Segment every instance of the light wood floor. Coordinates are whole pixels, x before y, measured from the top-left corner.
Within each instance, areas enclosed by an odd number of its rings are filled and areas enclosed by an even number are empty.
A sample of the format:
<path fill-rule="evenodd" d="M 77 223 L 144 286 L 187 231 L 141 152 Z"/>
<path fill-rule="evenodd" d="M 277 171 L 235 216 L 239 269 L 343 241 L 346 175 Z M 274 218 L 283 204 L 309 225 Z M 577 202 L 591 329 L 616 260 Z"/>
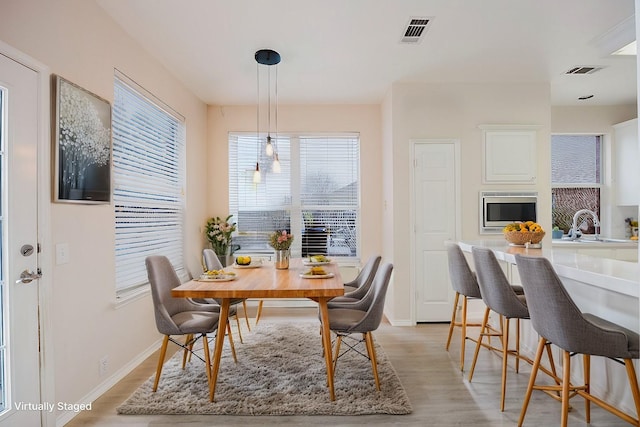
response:
<path fill-rule="evenodd" d="M 115 409 L 142 383 L 154 373 L 158 354 L 153 355 L 101 397 L 92 403 L 92 411 L 80 413 L 66 426 L 152 426 L 157 427 L 187 425 L 191 427 L 241 425 L 276 425 L 281 424 L 307 426 L 314 425 L 354 426 L 361 425 L 460 426 L 516 426 L 530 370 L 528 365 L 522 366 L 518 375 L 510 368 L 507 378 L 507 396 L 504 413 L 499 410 L 501 358 L 485 350 L 481 351 L 472 382 L 468 382 L 458 368 L 459 358 L 459 332 L 455 332 L 449 352 L 444 350 L 449 324 L 423 324 L 413 327 L 393 327 L 385 322 L 374 334 L 374 338 L 384 349 L 396 370 L 413 406 L 413 414 L 399 416 L 381 415 L 359 416 L 223 416 L 208 415 L 128 416 L 117 415 Z M 524 425 L 533 427 L 559 425 L 560 403 L 540 392 L 534 392 Z M 285 309 L 265 308 L 260 322 L 281 322 L 299 318 L 317 318 L 317 309 L 293 308 Z M 592 404 L 592 427 L 628 426 L 628 424 Z M 569 426 L 585 426 L 583 399 L 574 397 L 569 418 Z M 465 366 L 468 370 L 473 354 L 474 346 L 468 341 Z M 238 357 L 241 357 L 241 346 L 238 342 Z"/>

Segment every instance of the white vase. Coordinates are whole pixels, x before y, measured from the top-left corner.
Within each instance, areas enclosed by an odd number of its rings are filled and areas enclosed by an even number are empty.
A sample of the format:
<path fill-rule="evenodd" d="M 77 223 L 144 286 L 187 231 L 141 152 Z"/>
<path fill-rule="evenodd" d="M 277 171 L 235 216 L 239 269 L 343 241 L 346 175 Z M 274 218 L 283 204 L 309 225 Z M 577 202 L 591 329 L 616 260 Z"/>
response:
<path fill-rule="evenodd" d="M 285 249 L 283 250 L 275 250 L 275 257 L 274 264 L 276 269 L 288 269 L 289 267 L 290 253 L 290 249 Z"/>

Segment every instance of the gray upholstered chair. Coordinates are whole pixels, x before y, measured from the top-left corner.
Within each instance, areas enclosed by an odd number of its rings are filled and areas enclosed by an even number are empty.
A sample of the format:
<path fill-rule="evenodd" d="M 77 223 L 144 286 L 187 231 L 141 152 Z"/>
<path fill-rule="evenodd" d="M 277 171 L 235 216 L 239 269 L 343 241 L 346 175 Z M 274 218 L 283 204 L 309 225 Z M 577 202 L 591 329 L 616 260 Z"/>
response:
<path fill-rule="evenodd" d="M 520 326 L 520 319 L 530 319 L 525 296 L 516 294 L 509 283 L 492 250 L 487 248 L 473 247 L 472 252 L 478 283 L 483 301 L 487 306 L 482 325 L 488 324 L 489 310 L 499 313 L 502 322 L 500 331 L 487 331 L 486 327 L 482 328 L 476 347 L 472 364 L 469 375 L 469 382 L 472 379 L 480 347 L 484 336 L 499 336 L 502 340 L 502 373 L 500 410 L 504 411 L 506 390 L 507 360 L 509 355 L 515 356 L 515 370 L 519 372 L 519 360 L 531 361 L 520 354 L 519 332 Z M 514 350 L 509 350 L 509 343 L 510 319 L 516 319 L 516 341 Z M 548 350 L 552 372 L 556 374 L 550 350 Z"/>
<path fill-rule="evenodd" d="M 562 349 L 563 361 L 563 374 L 561 384 L 554 388 L 561 392 L 562 402 L 561 426 L 566 426 L 568 420 L 569 398 L 575 395 L 581 395 L 585 400 L 586 423 L 590 423 L 590 405 L 591 401 L 634 425 L 639 425 L 639 420 L 590 394 L 590 356 L 602 356 L 618 361 L 622 360 L 625 366 L 635 404 L 637 418 L 640 413 L 640 392 L 633 362 L 640 357 L 640 338 L 638 334 L 621 326 L 589 313 L 582 313 L 573 301 L 547 258 L 516 255 L 516 263 L 526 294 L 533 328 L 540 336 L 539 343 L 521 413 L 518 426 L 522 426 L 533 389 L 544 389 L 549 390 L 549 386 L 541 387 L 535 383 L 543 347 L 546 343 L 550 342 Z M 570 383 L 570 357 L 575 354 L 583 354 L 584 385 L 577 386 Z"/>
<path fill-rule="evenodd" d="M 455 294 L 452 315 L 445 349 L 449 350 L 450 345 L 453 333 L 455 327 L 461 327 L 461 338 L 460 371 L 464 370 L 465 344 L 467 339 L 477 344 L 478 340 L 467 335 L 467 327 L 478 327 L 491 328 L 490 324 L 474 323 L 467 323 L 468 299 L 482 299 L 476 275 L 471 269 L 459 245 L 451 242 L 447 247 L 449 274 L 451 284 Z M 460 321 L 456 321 L 456 317 L 460 296 L 462 296 L 461 318 Z M 511 285 L 511 287 L 516 294 L 520 295 L 524 294 L 522 286 Z M 489 344 L 483 344 L 482 346 L 491 350 L 497 349 Z"/>
<path fill-rule="evenodd" d="M 205 248 L 203 251 L 203 260 L 205 269 L 210 271 L 223 269 L 222 265 L 214 251 L 211 249 Z M 239 319 L 235 306 L 240 303 L 242 303 L 243 307 L 246 324 L 249 331 L 251 330 L 247 310 L 246 299 L 231 299 L 230 306 L 235 309 L 229 313 L 231 317 L 235 316 L 238 329 L 238 332 L 241 343 L 243 343 L 242 333 L 241 331 Z M 214 301 L 219 304 L 219 301 L 212 300 L 208 302 L 205 298 L 202 302 L 206 302 L 210 303 Z"/>
<path fill-rule="evenodd" d="M 381 256 L 377 255 L 374 255 L 369 258 L 367 262 L 355 279 L 344 284 L 345 290 L 345 296 L 340 298 L 351 298 L 354 300 L 359 300 L 365 295 L 372 282 L 381 260 Z"/>
<path fill-rule="evenodd" d="M 347 308 L 329 308 L 328 312 L 329 316 L 329 327 L 337 336 L 334 355 L 334 376 L 336 371 L 338 358 L 347 352 L 340 354 L 340 348 L 344 337 L 357 333 L 362 334 L 362 339 L 358 340 L 358 343 L 365 342 L 368 357 L 371 362 L 374 378 L 377 390 L 380 390 L 380 385 L 377 368 L 377 363 L 372 332 L 378 328 L 382 319 L 385 298 L 393 267 L 393 264 L 385 264 L 379 268 L 374 278 L 371 288 L 371 302 L 366 310 L 362 310 Z M 356 346 L 345 343 L 349 347 L 348 352 Z"/>
<path fill-rule="evenodd" d="M 357 303 L 363 299 L 370 289 L 374 278 L 381 260 L 381 256 L 376 255 L 369 258 L 367 262 L 356 278 L 352 281 L 345 284 L 345 295 L 333 298 L 329 301 L 328 306 L 330 308 L 338 308 L 345 303 Z M 347 289 L 355 289 L 352 291 L 347 293 Z"/>
<path fill-rule="evenodd" d="M 184 298 L 175 298 L 171 296 L 171 289 L 180 285 L 180 281 L 168 258 L 161 256 L 151 256 L 146 258 L 145 262 L 153 300 L 156 325 L 159 332 L 164 335 L 159 357 L 153 389 L 154 393 L 157 389 L 169 340 L 185 350 L 183 358 L 183 370 L 185 365 L 187 352 L 192 352 L 194 342 L 202 338 L 207 378 L 210 382 L 210 357 L 207 334 L 216 332 L 218 326 L 219 312 L 203 310 L 202 306 Z M 184 345 L 170 336 L 181 335 L 186 336 Z"/>

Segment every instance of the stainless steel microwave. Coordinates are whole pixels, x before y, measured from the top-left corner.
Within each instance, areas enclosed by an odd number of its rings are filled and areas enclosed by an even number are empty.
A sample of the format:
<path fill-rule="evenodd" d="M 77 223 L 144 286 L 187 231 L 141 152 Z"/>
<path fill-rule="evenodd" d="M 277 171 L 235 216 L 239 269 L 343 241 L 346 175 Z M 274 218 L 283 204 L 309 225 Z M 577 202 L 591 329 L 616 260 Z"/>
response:
<path fill-rule="evenodd" d="M 521 221 L 537 221 L 537 192 L 518 192 L 492 191 L 492 192 L 480 192 L 480 232 L 484 234 L 501 232 L 503 227 L 510 223 Z"/>

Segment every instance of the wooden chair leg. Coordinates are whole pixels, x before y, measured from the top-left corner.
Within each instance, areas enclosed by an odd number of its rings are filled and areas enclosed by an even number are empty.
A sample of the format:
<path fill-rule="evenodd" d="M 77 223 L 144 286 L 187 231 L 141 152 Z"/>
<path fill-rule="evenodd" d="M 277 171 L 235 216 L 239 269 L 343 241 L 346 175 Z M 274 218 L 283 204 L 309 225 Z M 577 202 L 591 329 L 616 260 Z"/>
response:
<path fill-rule="evenodd" d="M 453 332 L 453 330 L 456 324 L 456 313 L 460 294 L 457 291 L 455 294 L 453 308 L 448 335 L 448 336 L 445 348 L 448 352 L 450 344 Z"/>
<path fill-rule="evenodd" d="M 339 356 L 339 352 L 342 340 L 342 336 L 338 335 L 336 341 L 335 354 L 333 362 L 334 366 L 333 372 L 335 377 L 335 374 L 337 366 L 337 361 Z"/>
<path fill-rule="evenodd" d="M 515 373 L 519 373 L 520 351 L 520 320 L 518 317 L 516 320 L 516 338 L 515 336 L 516 342 L 515 346 L 516 348 L 515 369 Z"/>
<path fill-rule="evenodd" d="M 246 300 L 244 300 L 242 301 L 244 314 L 248 330 L 251 331 L 251 329 L 248 314 Z"/>
<path fill-rule="evenodd" d="M 156 392 L 158 385 L 165 357 L 169 339 L 169 335 L 165 335 L 161 346 L 159 358 L 156 373 L 153 389 L 153 392 Z"/>
<path fill-rule="evenodd" d="M 240 323 L 239 318 L 239 316 L 236 310 L 236 314 L 235 317 L 238 330 L 238 332 L 241 344 L 244 344 L 243 339 L 241 331 Z"/>
<path fill-rule="evenodd" d="M 502 367 L 501 390 L 501 394 L 500 411 L 504 412 L 505 399 L 506 393 L 506 384 L 507 368 L 508 354 L 509 356 L 508 347 L 509 329 L 510 319 L 505 317 L 502 338 L 503 354 Z"/>
<path fill-rule="evenodd" d="M 235 363 L 237 363 L 237 359 L 233 340 L 231 326 L 230 328 L 230 324 L 227 320 L 226 328 L 227 326 L 227 333 L 233 358 Z"/>
<path fill-rule="evenodd" d="M 263 304 L 263 300 L 260 300 L 258 306 L 256 318 L 256 327 L 260 319 L 262 311 Z"/>
<path fill-rule="evenodd" d="M 479 336 L 477 341 L 472 364 L 469 374 L 468 380 L 471 382 L 480 348 L 481 348 L 483 338 L 486 328 L 487 330 L 487 325 L 490 312 L 490 309 L 487 307 L 484 314 L 481 328 Z"/>
<path fill-rule="evenodd" d="M 371 331 L 365 334 L 365 339 L 369 356 L 372 366 L 373 373 L 376 386 L 376 388 L 379 392 L 381 390 L 380 385 L 377 367 L 377 363 L 376 356 L 373 339 Z"/>
<path fill-rule="evenodd" d="M 526 413 L 529 402 L 531 397 L 536 378 L 544 350 L 547 345 L 546 338 L 540 337 L 538 346 L 534 360 L 527 389 L 524 398 L 520 416 L 518 423 L 518 427 L 522 427 Z"/>
<path fill-rule="evenodd" d="M 464 369 L 465 347 L 467 335 L 466 336 L 467 330 L 467 302 L 468 300 L 466 296 L 463 296 L 462 308 L 461 337 L 461 343 L 460 366 L 460 370 L 463 371 Z"/>
<path fill-rule="evenodd" d="M 590 355 L 586 354 L 583 354 L 583 370 L 584 380 L 585 392 L 590 394 Z M 585 419 L 587 423 L 590 423 L 590 399 L 585 399 Z"/>
<path fill-rule="evenodd" d="M 624 359 L 624 361 L 629 381 L 636 409 L 636 414 L 640 419 L 640 391 L 637 378 L 635 369 L 633 363 L 632 359 Z"/>
<path fill-rule="evenodd" d="M 203 344 L 203 349 L 205 361 L 205 366 L 207 377 L 208 383 L 210 386 L 211 380 L 211 366 L 210 357 L 207 334 L 203 334 L 202 336 Z"/>
<path fill-rule="evenodd" d="M 191 357 L 190 358 L 191 355 L 190 350 L 192 349 L 193 345 L 188 343 L 192 340 L 193 336 L 192 334 L 187 334 L 185 337 L 185 343 L 184 345 L 185 347 L 183 351 L 182 369 L 184 370 L 186 365 L 187 360 L 190 361 Z"/>
<path fill-rule="evenodd" d="M 570 354 L 568 351 L 562 350 L 563 356 L 563 365 L 562 388 L 562 406 L 561 423 L 561 427 L 566 427 L 568 422 L 569 399 L 570 383 L 570 366 L 571 368 Z"/>

